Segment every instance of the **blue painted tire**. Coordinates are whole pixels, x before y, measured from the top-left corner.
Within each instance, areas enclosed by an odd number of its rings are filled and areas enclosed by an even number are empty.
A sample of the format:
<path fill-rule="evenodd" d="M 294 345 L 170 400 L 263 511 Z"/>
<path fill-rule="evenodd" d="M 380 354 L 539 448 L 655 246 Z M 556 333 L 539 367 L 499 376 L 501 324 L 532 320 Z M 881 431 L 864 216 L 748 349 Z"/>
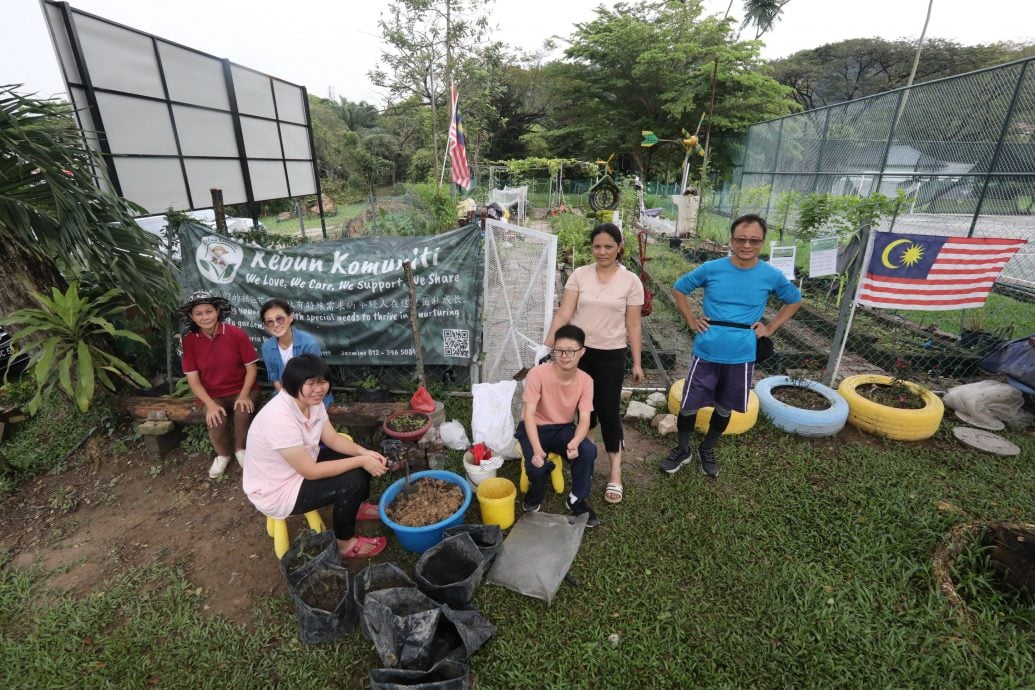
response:
<path fill-rule="evenodd" d="M 797 379 L 793 380 L 786 376 L 772 376 L 759 381 L 754 388 L 759 400 L 762 413 L 771 420 L 774 425 L 785 431 L 807 437 L 824 437 L 836 435 L 844 426 L 848 418 L 850 408 L 847 401 L 836 391 L 816 381 Z M 821 395 L 830 402 L 830 407 L 823 410 L 809 410 L 792 406 L 777 400 L 772 394 L 772 390 L 778 387 L 799 387 L 813 391 Z"/>

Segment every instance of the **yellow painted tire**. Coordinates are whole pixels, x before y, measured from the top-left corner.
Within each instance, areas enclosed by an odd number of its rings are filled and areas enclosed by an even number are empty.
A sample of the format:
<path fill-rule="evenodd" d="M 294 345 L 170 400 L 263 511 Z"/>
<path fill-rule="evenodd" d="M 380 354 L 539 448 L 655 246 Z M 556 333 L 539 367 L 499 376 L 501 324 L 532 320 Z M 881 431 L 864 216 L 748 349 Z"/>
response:
<path fill-rule="evenodd" d="M 756 424 L 759 412 L 759 400 L 754 391 L 750 391 L 747 411 L 743 413 L 733 411 L 729 425 L 723 435 L 734 435 L 746 432 Z M 679 414 L 683 388 L 686 379 L 680 379 L 673 383 L 668 396 L 668 408 L 670 413 L 675 415 Z M 706 407 L 700 409 L 697 416 L 695 428 L 699 431 L 706 433 L 714 407 Z"/>
<path fill-rule="evenodd" d="M 902 409 L 883 405 L 868 399 L 859 394 L 856 389 L 860 386 L 868 384 L 890 384 L 893 378 L 883 375 L 858 375 L 845 378 L 837 390 L 849 404 L 848 422 L 860 430 L 894 440 L 915 441 L 929 438 L 935 434 L 939 427 L 944 413 L 944 405 L 936 395 L 927 389 L 910 382 L 902 382 L 909 388 L 923 398 L 925 406 L 919 409 Z"/>

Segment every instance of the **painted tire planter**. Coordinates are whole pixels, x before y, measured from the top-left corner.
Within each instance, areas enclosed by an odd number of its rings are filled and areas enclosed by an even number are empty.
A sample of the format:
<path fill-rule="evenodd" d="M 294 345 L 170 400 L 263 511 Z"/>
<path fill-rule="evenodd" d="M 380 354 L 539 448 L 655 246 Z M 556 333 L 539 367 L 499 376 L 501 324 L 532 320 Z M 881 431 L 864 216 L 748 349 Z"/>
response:
<path fill-rule="evenodd" d="M 838 391 L 849 405 L 848 422 L 862 431 L 868 432 L 894 440 L 913 441 L 930 438 L 937 430 L 944 414 L 944 406 L 941 400 L 929 390 L 911 382 L 902 381 L 908 388 L 922 397 L 925 404 L 921 409 L 903 409 L 887 406 L 867 399 L 855 390 L 860 386 L 870 384 L 890 385 L 893 379 L 885 375 L 858 375 L 848 377 L 841 382 Z"/>
<path fill-rule="evenodd" d="M 722 435 L 734 435 L 746 432 L 756 424 L 759 411 L 759 398 L 752 390 L 749 394 L 748 410 L 743 413 L 734 411 L 731 415 L 730 424 Z M 668 396 L 668 407 L 670 414 L 679 415 L 681 397 L 685 379 L 680 379 L 673 383 Z M 706 433 L 714 407 L 705 407 L 700 409 L 697 415 L 695 428 L 702 433 Z"/>
<path fill-rule="evenodd" d="M 849 414 L 849 406 L 846 400 L 836 391 L 818 382 L 810 380 L 792 379 L 786 376 L 771 376 L 758 382 L 754 390 L 758 397 L 762 413 L 776 426 L 785 431 L 807 437 L 824 437 L 836 435 L 845 425 Z M 793 406 L 776 399 L 771 392 L 778 387 L 795 387 L 810 390 L 822 396 L 830 403 L 830 407 L 823 410 L 811 410 Z"/>
<path fill-rule="evenodd" d="M 400 479 L 392 484 L 382 495 L 378 505 L 382 522 L 393 530 L 398 541 L 403 548 L 414 553 L 422 553 L 442 541 L 444 529 L 463 523 L 465 514 L 472 500 L 472 493 L 467 481 L 455 473 L 442 470 L 426 470 L 413 473 L 410 477 L 411 481 L 425 477 L 447 481 L 460 487 L 464 493 L 464 499 L 459 509 L 450 517 L 430 525 L 419 527 L 410 527 L 399 524 L 389 518 L 386 511 L 388 507 L 402 490 L 407 478 Z"/>

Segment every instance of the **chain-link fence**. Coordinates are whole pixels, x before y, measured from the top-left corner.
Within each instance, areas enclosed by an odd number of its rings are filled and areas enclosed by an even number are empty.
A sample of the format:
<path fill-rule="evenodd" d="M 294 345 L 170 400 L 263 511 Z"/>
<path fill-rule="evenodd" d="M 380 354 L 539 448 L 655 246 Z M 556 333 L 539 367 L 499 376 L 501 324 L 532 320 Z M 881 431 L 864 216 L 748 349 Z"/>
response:
<path fill-rule="evenodd" d="M 839 233 L 843 243 L 858 230 L 859 215 L 836 218 L 829 212 L 845 199 L 888 197 L 872 228 L 890 232 L 950 236 L 1017 238 L 1029 240 L 1006 267 L 986 305 L 980 309 L 929 312 L 860 309 L 848 337 L 845 373 L 875 368 L 891 373 L 905 371 L 959 379 L 980 374 L 978 359 L 1001 341 L 1035 333 L 1035 110 L 1035 60 L 1029 59 L 881 94 L 753 125 L 745 134 L 744 158 L 736 167 L 732 183 L 715 190 L 705 201 L 714 228 L 743 213 L 754 212 L 767 217 L 778 245 L 797 244 L 797 264 L 807 302 L 792 325 L 780 332 L 792 356 L 774 365 L 826 365 L 846 277 L 808 278 L 811 237 Z"/>

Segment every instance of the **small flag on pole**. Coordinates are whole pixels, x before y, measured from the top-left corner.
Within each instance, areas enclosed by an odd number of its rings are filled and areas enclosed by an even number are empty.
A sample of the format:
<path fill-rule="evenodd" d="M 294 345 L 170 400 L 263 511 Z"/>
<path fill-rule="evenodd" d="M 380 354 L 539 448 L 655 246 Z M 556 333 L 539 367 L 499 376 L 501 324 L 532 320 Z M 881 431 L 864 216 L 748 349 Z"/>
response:
<path fill-rule="evenodd" d="M 858 304 L 890 309 L 913 310 L 953 310 L 983 306 L 996 280 L 1005 266 L 1026 241 L 1017 239 L 950 237 L 877 232 L 860 288 Z"/>
<path fill-rule="evenodd" d="M 471 186 L 471 176 L 467 160 L 464 131 L 458 105 L 458 92 L 455 86 L 451 86 L 451 104 L 452 115 L 448 135 L 447 151 L 451 165 L 451 178 L 454 183 L 468 191 Z"/>

